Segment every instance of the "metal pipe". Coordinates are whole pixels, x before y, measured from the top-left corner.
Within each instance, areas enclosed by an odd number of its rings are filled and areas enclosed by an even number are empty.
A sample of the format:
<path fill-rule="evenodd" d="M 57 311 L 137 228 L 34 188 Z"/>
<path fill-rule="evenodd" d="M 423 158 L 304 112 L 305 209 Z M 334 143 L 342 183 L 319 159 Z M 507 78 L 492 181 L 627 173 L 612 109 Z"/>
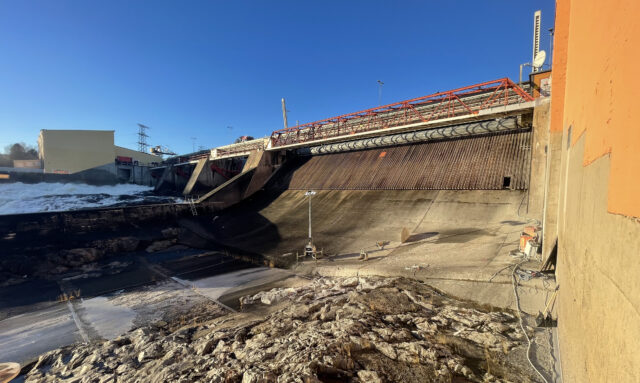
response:
<path fill-rule="evenodd" d="M 519 79 L 519 84 L 521 87 L 522 83 L 522 77 L 523 67 L 526 66 L 531 66 L 531 63 L 522 63 L 524 64 L 520 64 Z"/>
<path fill-rule="evenodd" d="M 314 155 L 366 149 L 369 148 L 393 146 L 417 142 L 477 135 L 527 129 L 529 128 L 518 125 L 516 116 L 504 118 L 489 120 L 439 128 L 420 131 L 409 132 L 381 137 L 375 137 L 351 141 L 299 149 L 297 154 L 304 155 Z"/>
<path fill-rule="evenodd" d="M 422 122 L 442 119 L 445 110 L 450 118 L 452 113 L 457 116 L 477 114 L 481 109 L 490 108 L 495 101 L 503 97 L 506 104 L 517 104 L 524 102 L 533 101 L 533 97 L 507 78 L 500 79 L 457 89 L 403 101 L 326 119 L 272 132 L 271 137 L 273 147 L 294 143 L 306 142 L 320 136 L 324 138 L 352 134 L 355 127 L 362 132 L 362 124 L 368 125 L 364 130 L 377 130 L 407 124 L 406 119 L 401 118 L 402 112 L 409 108 L 426 108 L 434 111 Z M 509 97 L 504 97 L 507 93 L 506 89 L 513 91 Z M 480 99 L 486 99 L 486 102 L 476 102 Z M 445 106 L 441 112 L 440 106 Z"/>

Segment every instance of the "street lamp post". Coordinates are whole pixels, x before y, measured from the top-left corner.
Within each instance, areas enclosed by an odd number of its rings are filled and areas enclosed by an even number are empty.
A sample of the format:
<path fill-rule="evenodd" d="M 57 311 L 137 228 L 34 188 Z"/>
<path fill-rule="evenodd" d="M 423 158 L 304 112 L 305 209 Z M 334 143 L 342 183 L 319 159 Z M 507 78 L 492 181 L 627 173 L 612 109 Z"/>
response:
<path fill-rule="evenodd" d="M 309 219 L 308 234 L 308 238 L 311 243 L 312 239 L 312 229 L 311 200 L 312 196 L 317 194 L 314 190 L 310 190 L 305 193 L 306 194 L 304 195 L 308 197 L 309 205 L 308 207 L 309 211 L 308 215 Z"/>
<path fill-rule="evenodd" d="M 308 241 L 308 243 L 305 249 L 305 255 L 308 256 L 310 255 L 315 258 L 315 247 L 312 240 L 312 226 L 311 203 L 312 195 L 316 195 L 316 191 L 310 190 L 305 193 L 308 198 L 309 204 L 308 208 L 309 212 Z"/>

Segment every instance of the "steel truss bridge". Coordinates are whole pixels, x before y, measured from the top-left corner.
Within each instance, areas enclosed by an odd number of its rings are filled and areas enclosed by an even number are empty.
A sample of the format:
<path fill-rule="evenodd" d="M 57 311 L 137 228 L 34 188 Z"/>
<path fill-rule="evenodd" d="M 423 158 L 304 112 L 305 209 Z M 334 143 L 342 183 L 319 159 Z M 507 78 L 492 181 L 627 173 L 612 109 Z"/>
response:
<path fill-rule="evenodd" d="M 482 83 L 373 108 L 275 131 L 271 135 L 268 149 L 272 150 L 313 145 L 325 141 L 336 141 L 348 139 L 368 133 L 385 134 L 384 130 L 391 128 L 416 128 L 443 122 L 458 120 L 468 117 L 476 117 L 484 111 L 499 107 L 520 106 L 530 106 L 534 98 L 519 86 L 506 77 L 496 80 Z"/>

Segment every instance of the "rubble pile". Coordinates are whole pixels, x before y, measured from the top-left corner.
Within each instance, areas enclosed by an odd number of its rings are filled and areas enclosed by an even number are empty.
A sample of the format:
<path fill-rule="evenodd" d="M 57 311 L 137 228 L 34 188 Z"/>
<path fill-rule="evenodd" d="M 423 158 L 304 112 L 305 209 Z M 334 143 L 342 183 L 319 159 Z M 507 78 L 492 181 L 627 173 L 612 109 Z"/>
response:
<path fill-rule="evenodd" d="M 276 382 L 535 382 L 539 379 L 524 360 L 526 342 L 515 315 L 504 311 L 490 311 L 450 298 L 419 282 L 406 279 L 354 278 L 319 278 L 304 286 L 296 288 L 277 288 L 241 298 L 242 311 L 182 326 L 149 326 L 137 329 L 114 340 L 59 349 L 42 355 L 25 377 L 25 382 L 240 382 L 245 383 Z"/>

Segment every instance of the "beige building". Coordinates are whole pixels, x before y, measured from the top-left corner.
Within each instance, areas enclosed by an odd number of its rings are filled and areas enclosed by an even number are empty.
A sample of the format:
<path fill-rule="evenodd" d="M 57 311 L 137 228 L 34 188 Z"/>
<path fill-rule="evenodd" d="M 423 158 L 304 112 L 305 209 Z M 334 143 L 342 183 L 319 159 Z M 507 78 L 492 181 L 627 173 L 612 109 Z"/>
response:
<path fill-rule="evenodd" d="M 114 169 L 117 157 L 131 158 L 131 163 L 141 166 L 148 166 L 162 161 L 162 157 L 121 147 L 114 145 L 114 130 L 41 130 L 38 140 L 39 156 L 42 161 L 44 173 L 51 173 L 72 174 L 91 169 L 102 168 L 106 170 Z"/>

